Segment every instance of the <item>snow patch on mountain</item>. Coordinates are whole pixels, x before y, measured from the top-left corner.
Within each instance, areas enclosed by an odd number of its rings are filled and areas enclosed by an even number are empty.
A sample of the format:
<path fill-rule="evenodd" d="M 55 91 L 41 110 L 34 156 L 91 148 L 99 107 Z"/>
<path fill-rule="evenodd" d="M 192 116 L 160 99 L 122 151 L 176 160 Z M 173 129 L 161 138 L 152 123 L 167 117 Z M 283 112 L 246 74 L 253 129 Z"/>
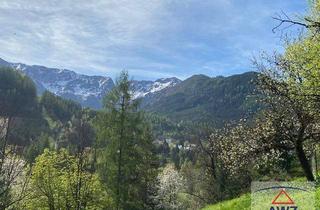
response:
<path fill-rule="evenodd" d="M 162 90 L 165 88 L 172 86 L 173 86 L 176 84 L 172 81 L 167 82 L 163 83 L 159 82 L 155 82 L 153 85 L 151 90 L 149 91 L 152 93 Z"/>
<path fill-rule="evenodd" d="M 172 87 L 181 82 L 182 81 L 174 77 L 172 78 L 165 78 L 159 79 L 153 82 L 154 81 L 133 81 L 133 90 L 134 88 L 133 97 L 134 99 L 141 98 L 146 96 L 163 90 L 167 88 Z"/>
<path fill-rule="evenodd" d="M 114 86 L 114 82 L 110 77 L 81 75 L 66 69 L 48 68 L 43 66 L 33 65 L 28 65 L 20 63 L 10 63 L 0 58 L 0 66 L 5 66 L 12 67 L 22 72 L 31 78 L 35 83 L 39 94 L 47 90 L 59 96 L 77 101 L 84 106 L 88 106 L 92 108 L 101 108 L 101 103 L 102 99 Z M 163 90 L 172 87 L 181 82 L 178 78 L 165 78 L 154 81 L 132 81 L 134 99 L 141 98 L 146 96 Z"/>

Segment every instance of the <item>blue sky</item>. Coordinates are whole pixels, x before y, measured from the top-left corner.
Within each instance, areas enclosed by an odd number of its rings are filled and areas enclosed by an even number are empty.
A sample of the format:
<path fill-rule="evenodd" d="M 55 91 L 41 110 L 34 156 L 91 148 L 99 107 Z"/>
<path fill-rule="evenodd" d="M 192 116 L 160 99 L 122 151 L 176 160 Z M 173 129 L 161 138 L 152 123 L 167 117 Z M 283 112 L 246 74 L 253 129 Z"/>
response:
<path fill-rule="evenodd" d="M 70 69 L 80 73 L 92 75 L 104 75 L 114 77 L 124 68 L 136 79 L 154 79 L 174 76 L 184 79 L 194 74 L 205 74 L 210 76 L 229 75 L 253 70 L 250 59 L 262 51 L 271 52 L 276 49 L 281 51 L 280 33 L 272 33 L 272 29 L 277 23 L 271 18 L 277 13 L 283 11 L 292 16 L 306 13 L 307 3 L 303 0 L 97 0 L 93 1 L 81 0 L 53 0 L 49 1 L 39 0 L 0 0 L 0 57 L 8 61 L 42 65 L 53 67 Z"/>

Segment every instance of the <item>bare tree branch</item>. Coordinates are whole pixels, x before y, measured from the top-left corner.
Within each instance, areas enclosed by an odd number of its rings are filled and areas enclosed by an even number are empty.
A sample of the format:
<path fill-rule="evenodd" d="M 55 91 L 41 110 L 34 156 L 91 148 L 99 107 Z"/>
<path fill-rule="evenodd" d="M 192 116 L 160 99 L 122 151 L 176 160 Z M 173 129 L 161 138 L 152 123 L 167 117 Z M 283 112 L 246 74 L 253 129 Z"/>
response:
<path fill-rule="evenodd" d="M 281 30 L 283 30 L 287 29 L 292 26 L 297 25 L 297 26 L 301 26 L 304 28 L 310 29 L 313 28 L 318 32 L 320 31 L 320 22 L 313 20 L 307 17 L 303 18 L 303 20 L 301 21 L 291 19 L 287 14 L 282 11 L 281 10 L 281 14 L 276 14 L 276 16 L 272 18 L 280 23 L 272 29 L 272 32 L 275 33 L 277 29 L 278 29 L 285 24 L 287 25 L 286 27 Z"/>

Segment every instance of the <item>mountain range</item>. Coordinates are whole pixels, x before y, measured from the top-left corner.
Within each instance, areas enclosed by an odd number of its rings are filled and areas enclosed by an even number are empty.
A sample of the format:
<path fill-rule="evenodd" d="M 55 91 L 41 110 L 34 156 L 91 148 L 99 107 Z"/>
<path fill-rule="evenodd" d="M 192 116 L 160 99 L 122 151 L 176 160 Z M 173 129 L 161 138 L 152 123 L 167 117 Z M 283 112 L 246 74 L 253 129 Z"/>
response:
<path fill-rule="evenodd" d="M 162 115 L 177 121 L 207 122 L 214 123 L 216 127 L 220 127 L 226 123 L 233 121 L 237 121 L 242 118 L 250 119 L 258 110 L 261 107 L 257 101 L 256 91 L 256 80 L 259 73 L 253 72 L 247 72 L 242 74 L 229 76 L 230 77 L 211 77 L 204 75 L 194 75 L 171 88 L 165 89 L 154 94 L 146 96 L 143 101 L 143 108 L 149 112 L 154 112 Z"/>
<path fill-rule="evenodd" d="M 101 103 L 102 99 L 114 86 L 114 82 L 111 77 L 103 76 L 91 76 L 80 74 L 70 70 L 65 69 L 49 68 L 44 66 L 34 65 L 28 65 L 20 63 L 10 63 L 0 58 L 0 66 L 12 67 L 22 72 L 31 78 L 36 85 L 38 94 L 40 94 L 47 90 L 59 96 L 79 102 L 81 105 L 96 109 L 100 109 L 102 105 Z M 154 81 L 138 81 L 136 80 L 132 81 L 134 97 L 134 99 L 144 97 L 174 86 L 182 81 L 174 77 L 172 78 L 165 78 Z"/>
<path fill-rule="evenodd" d="M 142 98 L 142 108 L 149 112 L 160 114 L 176 121 L 210 122 L 220 126 L 228 122 L 250 117 L 256 112 L 259 107 L 253 94 L 255 87 L 254 81 L 257 77 L 258 73 L 254 72 L 249 72 L 241 74 L 224 77 L 220 76 L 216 77 L 211 77 L 204 75 L 194 75 L 182 81 L 177 78 L 162 78 L 154 81 L 132 80 L 134 99 Z M 51 68 L 35 65 L 28 65 L 20 63 L 10 63 L 0 58 L 0 66 L 5 66 L 14 68 L 22 72 L 31 78 L 35 83 L 39 94 L 47 90 L 61 97 L 79 102 L 81 105 L 95 109 L 100 109 L 102 106 L 101 102 L 103 97 L 113 88 L 115 84 L 111 77 L 103 76 L 91 76 L 80 74 L 70 70 L 64 69 Z"/>

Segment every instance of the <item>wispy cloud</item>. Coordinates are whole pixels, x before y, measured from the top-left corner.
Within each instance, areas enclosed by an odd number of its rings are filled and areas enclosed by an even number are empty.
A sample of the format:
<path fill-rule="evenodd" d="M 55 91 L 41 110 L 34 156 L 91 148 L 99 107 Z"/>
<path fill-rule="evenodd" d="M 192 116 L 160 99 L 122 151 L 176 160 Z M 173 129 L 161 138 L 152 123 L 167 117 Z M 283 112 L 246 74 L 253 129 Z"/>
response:
<path fill-rule="evenodd" d="M 51 1 L 31 0 L 27 2 L 23 0 L 1 0 L 0 5 L 0 57 L 10 61 L 44 65 L 52 67 L 67 68 L 86 74 L 102 74 L 114 77 L 123 69 L 129 70 L 135 78 L 147 78 L 154 79 L 158 77 L 175 76 L 182 78 L 198 73 L 213 75 L 221 74 L 226 75 L 243 71 L 250 70 L 250 56 L 261 50 L 270 50 L 279 47 L 279 39 L 270 31 L 275 24 L 270 17 L 283 9 L 289 13 L 302 12 L 307 5 L 300 0 L 271 1 L 267 0 L 206 0 L 202 1 L 192 0 L 102 0 L 92 1 L 80 0 L 76 1 L 68 0 Z"/>

